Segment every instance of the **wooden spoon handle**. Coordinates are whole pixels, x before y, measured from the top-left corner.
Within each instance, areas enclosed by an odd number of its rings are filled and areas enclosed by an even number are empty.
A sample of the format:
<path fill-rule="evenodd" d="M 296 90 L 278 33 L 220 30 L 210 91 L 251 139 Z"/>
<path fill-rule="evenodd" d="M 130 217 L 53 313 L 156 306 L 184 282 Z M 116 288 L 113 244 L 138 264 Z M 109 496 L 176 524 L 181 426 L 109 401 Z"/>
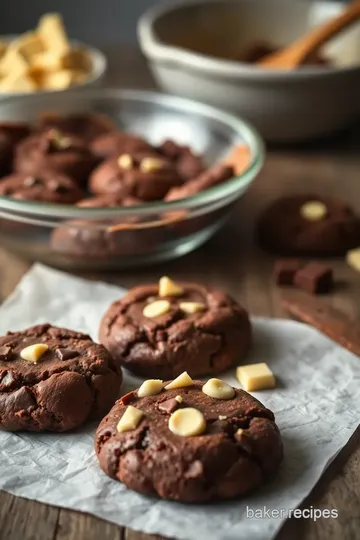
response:
<path fill-rule="evenodd" d="M 280 67 L 283 59 L 286 65 L 289 62 L 295 66 L 304 62 L 310 55 L 318 50 L 321 46 L 343 30 L 360 19 L 360 0 L 357 0 L 350 4 L 345 11 L 335 18 L 326 23 L 315 28 L 305 35 L 297 40 L 291 45 L 282 50 L 268 56 L 259 62 L 259 65 L 268 66 L 279 64 Z"/>
<path fill-rule="evenodd" d="M 303 54 L 307 54 L 311 52 L 314 52 L 332 38 L 346 28 L 357 21 L 360 17 L 360 1 L 357 1 L 349 6 L 347 10 L 342 13 L 336 18 L 331 20 L 323 26 L 317 27 L 309 34 L 296 42 L 300 50 L 300 43 Z"/>

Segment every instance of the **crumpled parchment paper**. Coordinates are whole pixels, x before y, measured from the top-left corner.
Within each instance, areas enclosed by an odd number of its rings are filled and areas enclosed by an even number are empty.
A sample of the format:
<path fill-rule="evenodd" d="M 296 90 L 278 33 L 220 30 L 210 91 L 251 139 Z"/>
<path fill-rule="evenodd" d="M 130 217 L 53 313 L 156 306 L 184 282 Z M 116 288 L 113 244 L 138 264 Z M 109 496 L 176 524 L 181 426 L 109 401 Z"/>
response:
<path fill-rule="evenodd" d="M 278 476 L 269 484 L 241 500 L 207 505 L 186 505 L 145 497 L 126 489 L 123 485 L 106 477 L 99 468 L 93 450 L 93 437 L 96 425 L 87 426 L 74 432 L 63 434 L 37 434 L 0 432 L 0 489 L 31 499 L 59 506 L 87 512 L 123 526 L 150 533 L 188 540 L 262 540 L 273 537 L 284 520 L 274 518 L 250 519 L 248 510 L 294 509 L 306 497 L 328 464 L 346 443 L 359 424 L 360 412 L 360 359 L 335 344 L 310 327 L 290 321 L 254 318 L 255 344 L 248 363 L 266 361 L 277 375 L 279 383 L 275 390 L 254 393 L 265 405 L 274 411 L 284 442 L 285 457 Z M 37 264 L 28 273 L 0 309 L 0 334 L 42 322 L 48 322 L 88 333 L 96 340 L 99 320 L 109 304 L 125 291 L 107 284 L 82 280 Z M 234 369 L 222 377 L 235 386 Z M 126 374 L 126 386 L 136 385 L 139 381 Z"/>

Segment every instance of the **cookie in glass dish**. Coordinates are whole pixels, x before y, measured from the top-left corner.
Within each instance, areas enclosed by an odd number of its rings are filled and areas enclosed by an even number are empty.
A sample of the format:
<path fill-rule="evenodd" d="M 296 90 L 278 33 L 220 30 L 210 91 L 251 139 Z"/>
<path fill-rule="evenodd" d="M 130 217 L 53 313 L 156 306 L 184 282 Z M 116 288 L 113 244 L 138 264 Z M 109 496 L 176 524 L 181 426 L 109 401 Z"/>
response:
<path fill-rule="evenodd" d="M 50 129 L 40 134 L 34 134 L 20 142 L 15 150 L 14 165 L 14 171 L 31 175 L 35 175 L 44 168 L 55 170 L 71 177 L 80 185 L 85 185 L 92 170 L 97 162 L 89 149 L 85 139 L 75 135 L 63 133 L 56 129 Z"/>
<path fill-rule="evenodd" d="M 84 192 L 73 179 L 66 175 L 55 170 L 43 169 L 35 175 L 31 175 L 19 172 L 4 177 L 0 182 L 0 196 L 5 196 L 26 201 L 35 201 L 62 204 L 74 204 L 84 197 Z"/>
<path fill-rule="evenodd" d="M 142 153 L 157 153 L 152 145 L 145 140 L 144 138 L 134 134 L 124 132 L 120 132 L 116 132 L 106 133 L 98 136 L 92 141 L 90 147 L 93 154 L 98 158 L 102 160 L 118 157 L 123 154 L 131 154 L 139 152 Z"/>
<path fill-rule="evenodd" d="M 128 216 L 121 219 L 96 220 L 82 219 L 68 221 L 57 227 L 53 232 L 51 238 L 51 246 L 54 251 L 73 257 L 98 260 L 108 258 L 112 256 L 143 254 L 152 249 L 159 242 L 163 240 L 163 230 L 158 227 L 148 227 L 145 222 L 142 228 L 142 219 L 138 216 Z M 123 197 L 111 195 L 99 195 L 82 200 L 76 205 L 80 208 L 104 208 L 127 207 L 140 205 L 144 202 L 133 197 Z"/>
<path fill-rule="evenodd" d="M 131 154 L 123 154 L 117 157 L 105 161 L 94 170 L 89 179 L 89 188 L 92 193 L 97 194 L 112 194 L 123 197 L 130 196 L 138 198 L 144 201 L 152 201 L 161 200 L 168 192 L 172 187 L 181 185 L 183 181 L 179 175 L 173 162 L 163 157 L 149 153 L 136 152 Z"/>
<path fill-rule="evenodd" d="M 115 131 L 116 127 L 112 120 L 108 117 L 104 115 L 93 113 L 80 113 L 65 115 L 61 115 L 57 113 L 45 112 L 40 115 L 35 128 L 40 132 L 47 131 L 50 129 L 55 129 L 61 132 L 78 136 L 90 141 L 91 141 L 102 135 Z"/>

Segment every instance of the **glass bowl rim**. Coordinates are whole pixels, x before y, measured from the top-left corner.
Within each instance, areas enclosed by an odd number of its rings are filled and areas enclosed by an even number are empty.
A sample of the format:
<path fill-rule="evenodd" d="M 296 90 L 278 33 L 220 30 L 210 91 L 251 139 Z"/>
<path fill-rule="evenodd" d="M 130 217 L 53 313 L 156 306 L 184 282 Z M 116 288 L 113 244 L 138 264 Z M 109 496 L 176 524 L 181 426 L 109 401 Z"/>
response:
<path fill-rule="evenodd" d="M 112 207 L 80 207 L 73 205 L 21 200 L 3 196 L 0 197 L 0 211 L 15 212 L 21 214 L 72 219 L 102 219 L 143 215 L 194 208 L 233 196 L 242 188 L 248 186 L 262 167 L 265 157 L 265 145 L 261 137 L 253 126 L 242 118 L 212 106 L 186 98 L 146 90 L 106 88 L 95 88 L 82 91 L 76 90 L 67 93 L 67 98 L 79 98 L 85 94 L 90 98 L 107 99 L 122 99 L 167 105 L 177 111 L 193 112 L 219 121 L 231 128 L 241 136 L 244 142 L 250 148 L 251 160 L 246 169 L 239 175 L 221 184 L 189 197 L 171 201 L 148 202 L 143 204 L 129 207 L 120 206 Z M 13 105 L 23 100 L 28 101 L 30 107 L 32 102 L 42 101 L 44 96 L 33 95 L 7 98 L 0 101 L 0 110 L 5 104 Z"/>

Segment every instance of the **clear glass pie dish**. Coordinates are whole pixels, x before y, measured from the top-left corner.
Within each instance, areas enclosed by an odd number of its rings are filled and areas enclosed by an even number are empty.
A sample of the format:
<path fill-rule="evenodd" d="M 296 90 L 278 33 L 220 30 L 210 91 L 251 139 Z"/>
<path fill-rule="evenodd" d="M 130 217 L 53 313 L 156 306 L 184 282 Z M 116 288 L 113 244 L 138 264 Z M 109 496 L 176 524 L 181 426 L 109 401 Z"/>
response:
<path fill-rule="evenodd" d="M 154 202 L 128 207 L 95 208 L 43 203 L 0 197 L 0 245 L 29 259 L 43 262 L 63 269 L 82 269 L 107 270 L 131 267 L 173 258 L 187 253 L 199 246 L 212 236 L 224 223 L 234 204 L 245 192 L 262 167 L 264 156 L 263 142 L 254 129 L 243 120 L 209 106 L 184 99 L 145 91 L 109 89 L 94 89 L 70 92 L 65 95 L 29 96 L 0 101 L 0 121 L 35 121 L 40 113 L 47 111 L 63 114 L 89 112 L 96 112 L 110 116 L 122 130 L 143 136 L 153 144 L 160 144 L 169 137 L 181 144 L 187 144 L 203 155 L 208 166 L 223 160 L 237 143 L 247 145 L 250 155 L 249 164 L 241 174 L 221 184 L 190 197 L 170 202 Z"/>

